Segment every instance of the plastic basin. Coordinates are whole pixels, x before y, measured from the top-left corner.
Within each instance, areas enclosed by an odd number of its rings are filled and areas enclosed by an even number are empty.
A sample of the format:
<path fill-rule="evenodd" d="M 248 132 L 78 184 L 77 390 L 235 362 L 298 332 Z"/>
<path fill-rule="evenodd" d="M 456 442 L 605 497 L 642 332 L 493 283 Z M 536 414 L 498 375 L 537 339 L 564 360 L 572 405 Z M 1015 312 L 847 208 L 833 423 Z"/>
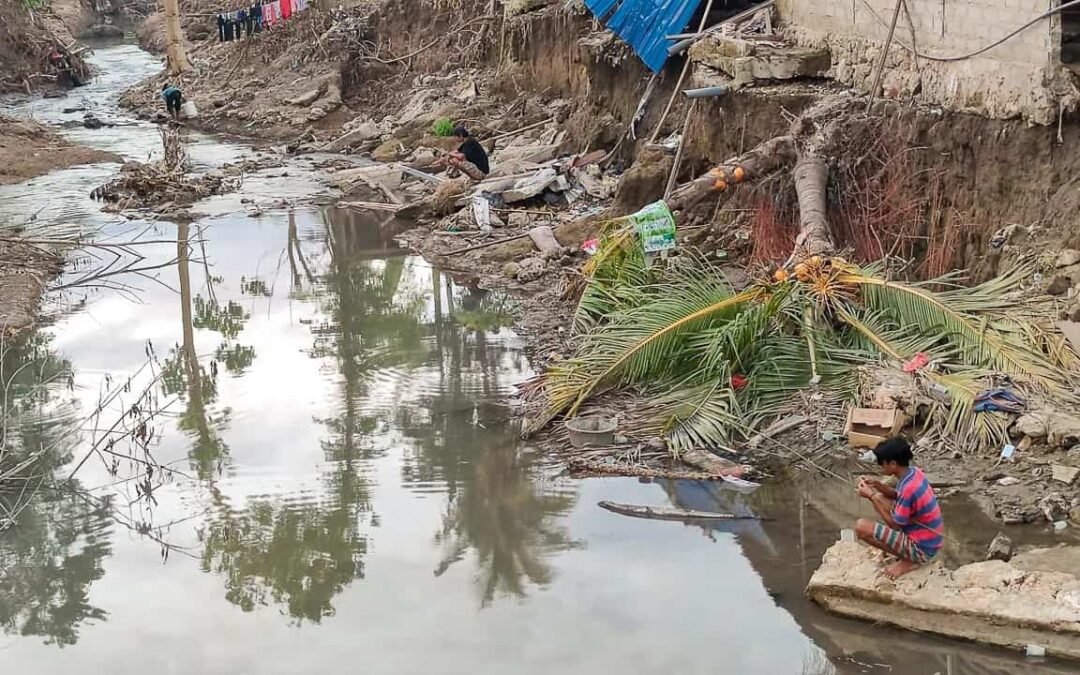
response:
<path fill-rule="evenodd" d="M 601 416 L 588 416 L 566 420 L 565 426 L 569 433 L 569 439 L 572 446 L 576 448 L 582 448 L 588 446 L 607 446 L 613 444 L 617 423 L 615 419 Z"/>

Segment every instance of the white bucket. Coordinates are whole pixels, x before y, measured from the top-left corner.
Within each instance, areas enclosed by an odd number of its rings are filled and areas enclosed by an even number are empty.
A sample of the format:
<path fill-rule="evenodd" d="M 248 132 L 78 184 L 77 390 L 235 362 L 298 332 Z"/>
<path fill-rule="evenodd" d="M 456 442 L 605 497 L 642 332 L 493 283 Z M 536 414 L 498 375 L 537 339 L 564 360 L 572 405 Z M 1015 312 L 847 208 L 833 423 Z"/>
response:
<path fill-rule="evenodd" d="M 180 117 L 184 119 L 193 119 L 198 117 L 198 112 L 195 103 L 192 101 L 187 101 L 182 104 L 180 111 Z"/>

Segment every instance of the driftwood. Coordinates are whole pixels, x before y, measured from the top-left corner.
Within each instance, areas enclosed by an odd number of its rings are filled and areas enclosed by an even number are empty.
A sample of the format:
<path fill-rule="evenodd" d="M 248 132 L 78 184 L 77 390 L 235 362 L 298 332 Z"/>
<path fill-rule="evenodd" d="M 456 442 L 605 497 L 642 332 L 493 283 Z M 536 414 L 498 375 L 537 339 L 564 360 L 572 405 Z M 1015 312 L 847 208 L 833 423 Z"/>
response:
<path fill-rule="evenodd" d="M 777 436 L 800 426 L 808 421 L 807 417 L 803 415 L 792 415 L 792 416 L 776 421 L 767 428 L 754 436 L 747 441 L 747 447 L 752 448 L 756 448 L 765 440 L 770 440 Z"/>
<path fill-rule="evenodd" d="M 523 239 L 530 236 L 530 232 L 481 243 L 453 250 L 441 255 L 447 256 L 451 256 L 473 251 L 509 242 Z"/>
<path fill-rule="evenodd" d="M 747 472 L 747 467 L 735 463 L 717 456 L 705 450 L 695 448 L 679 453 L 679 459 L 685 464 L 717 476 L 740 477 Z"/>
<path fill-rule="evenodd" d="M 682 521 L 693 520 L 767 520 L 755 515 L 738 515 L 730 513 L 711 512 L 670 507 L 660 507 L 617 503 L 605 500 L 598 502 L 598 506 L 615 513 L 632 517 L 649 519 Z"/>

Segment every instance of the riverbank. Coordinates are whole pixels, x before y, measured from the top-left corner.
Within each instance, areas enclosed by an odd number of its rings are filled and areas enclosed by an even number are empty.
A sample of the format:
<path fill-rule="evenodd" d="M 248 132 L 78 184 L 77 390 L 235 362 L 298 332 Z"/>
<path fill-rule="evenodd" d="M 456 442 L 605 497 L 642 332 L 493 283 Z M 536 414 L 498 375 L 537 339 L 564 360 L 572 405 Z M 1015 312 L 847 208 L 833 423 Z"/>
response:
<path fill-rule="evenodd" d="M 34 324 L 42 295 L 48 284 L 63 268 L 63 257 L 52 248 L 21 240 L 25 233 L 21 226 L 26 223 L 6 222 L 0 243 L 0 332 L 7 336 L 20 332 Z M 72 144 L 48 126 L 31 120 L 18 120 L 0 114 L 0 186 L 20 183 L 60 169 L 87 164 L 120 162 L 120 157 L 113 153 Z M 28 220 L 35 214 L 26 214 Z"/>
<path fill-rule="evenodd" d="M 911 672 L 959 663 L 1057 674 L 1054 663 L 1027 666 L 1009 654 L 910 638 L 800 610 L 805 572 L 840 529 L 862 506 L 845 484 L 795 490 L 787 478 L 746 497 L 714 481 L 570 480 L 551 471 L 543 457 L 562 445 L 518 441 L 519 414 L 505 405 L 533 372 L 521 342 L 532 343 L 533 364 L 568 354 L 570 299 L 561 299 L 561 281 L 587 259 L 583 252 L 547 258 L 537 278 L 522 281 L 520 260 L 538 257 L 531 242 L 437 258 L 479 235 L 446 234 L 440 219 L 404 235 L 442 264 L 433 266 L 391 244 L 395 227 L 370 212 L 280 202 L 284 189 L 312 180 L 291 170 L 247 182 L 243 194 L 219 198 L 196 225 L 149 220 L 107 222 L 99 236 L 114 241 L 133 229 L 160 232 L 164 244 L 148 250 L 147 265 L 163 266 L 153 281 L 141 278 L 137 300 L 96 293 L 37 337 L 46 357 L 70 364 L 72 395 L 92 409 L 104 381 L 124 382 L 153 349 L 162 362 L 161 392 L 178 406 L 155 427 L 154 460 L 189 475 L 153 485 L 153 509 L 119 486 L 110 464 L 91 457 L 78 479 L 98 499 L 31 505 L 26 528 L 14 533 L 11 582 L 18 610 L 2 627 L 11 633 L 6 659 L 16 670 L 47 673 L 116 667 L 118 636 L 182 650 L 175 657 L 197 672 L 224 667 L 272 672 L 363 661 L 397 672 L 461 665 L 546 673 L 554 660 L 592 669 L 628 669 L 638 672 L 707 671 L 717 658 L 695 647 L 712 635 L 739 673 L 820 672 L 874 671 Z M 777 519 L 703 527 L 633 521 L 597 509 L 600 500 L 726 510 L 743 509 Z M 589 219 L 547 216 L 561 245 L 572 248 L 590 232 Z M 986 520 L 967 528 L 950 502 L 950 523 L 974 534 L 962 556 L 977 556 L 994 529 Z M 522 338 L 508 330 L 504 294 L 476 292 L 477 283 L 522 294 L 517 311 Z M 657 616 L 714 617 L 717 597 L 739 610 L 689 631 Z M 61 606 L 68 591 L 90 600 L 45 626 L 36 608 Z M 131 534 L 99 509 L 108 496 L 136 513 Z M 120 672 L 150 669 L 158 651 L 125 651 Z M 237 154 L 237 146 L 193 136 L 192 145 L 214 157 Z M 144 155 L 160 141 L 148 124 L 126 146 Z M 45 552 L 73 574 L 63 586 L 37 563 Z M 145 597 L 168 609 L 155 624 L 145 622 Z M 65 193 L 82 207 L 86 190 L 76 182 Z M 490 235 L 528 231 L 516 218 Z M 268 207 L 248 212 L 241 200 L 255 196 Z M 134 534 L 144 532 L 168 540 L 171 550 Z M 634 603 L 626 603 L 628 580 L 649 580 L 634 586 Z M 560 212 L 545 203 L 519 210 Z M 848 508 L 825 514 L 833 498 Z M 686 578 L 705 580 L 688 590 Z"/>
<path fill-rule="evenodd" d="M 50 127 L 32 120 L 16 119 L 0 114 L 0 186 L 26 181 L 58 169 L 81 165 L 106 162 L 119 163 L 121 158 L 113 153 L 71 143 Z"/>

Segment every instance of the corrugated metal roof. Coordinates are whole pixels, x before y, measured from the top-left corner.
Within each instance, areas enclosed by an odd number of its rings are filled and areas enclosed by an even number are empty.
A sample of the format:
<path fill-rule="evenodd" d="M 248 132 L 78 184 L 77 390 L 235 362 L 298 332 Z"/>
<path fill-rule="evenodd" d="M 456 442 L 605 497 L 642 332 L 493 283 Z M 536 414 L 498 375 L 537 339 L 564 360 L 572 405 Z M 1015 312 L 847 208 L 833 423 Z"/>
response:
<path fill-rule="evenodd" d="M 662 69 L 668 57 L 666 35 L 679 33 L 684 30 L 702 0 L 585 0 L 587 8 L 607 27 L 632 46 L 635 52 L 654 73 Z"/>

